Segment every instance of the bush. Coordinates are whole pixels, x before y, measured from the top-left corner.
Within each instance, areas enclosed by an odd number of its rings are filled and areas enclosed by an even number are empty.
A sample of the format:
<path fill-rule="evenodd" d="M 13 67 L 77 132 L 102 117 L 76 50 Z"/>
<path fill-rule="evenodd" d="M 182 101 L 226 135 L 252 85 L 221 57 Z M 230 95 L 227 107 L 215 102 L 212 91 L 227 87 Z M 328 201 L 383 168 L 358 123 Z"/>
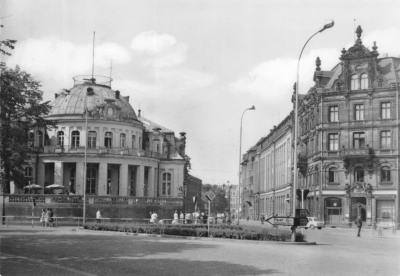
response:
<path fill-rule="evenodd" d="M 185 224 L 177 225 L 164 225 L 138 224 L 134 225 L 130 224 L 103 224 L 90 223 L 83 225 L 84 229 L 92 230 L 125 232 L 136 233 L 159 234 L 182 236 L 188 236 L 207 237 L 231 239 L 254 240 L 275 241 L 279 241 L 283 242 L 291 240 L 291 230 L 272 229 L 268 229 L 257 227 L 251 227 L 231 225 L 210 225 L 210 235 L 208 235 L 208 230 L 207 225 L 189 225 Z M 296 242 L 305 242 L 305 236 L 299 232 L 296 232 Z"/>

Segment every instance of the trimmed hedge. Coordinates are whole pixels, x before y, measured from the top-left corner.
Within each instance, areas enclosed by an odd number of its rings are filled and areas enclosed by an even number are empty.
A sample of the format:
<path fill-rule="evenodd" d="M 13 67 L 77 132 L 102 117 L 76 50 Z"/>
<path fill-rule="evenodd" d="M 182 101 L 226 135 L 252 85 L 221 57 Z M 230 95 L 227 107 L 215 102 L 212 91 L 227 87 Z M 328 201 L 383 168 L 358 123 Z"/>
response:
<path fill-rule="evenodd" d="M 208 237 L 208 229 L 206 225 L 165 225 L 161 227 L 158 225 L 151 225 L 147 224 L 143 225 L 121 224 L 97 224 L 85 224 L 84 229 L 103 231 L 112 231 L 132 233 L 160 234 L 167 235 L 183 236 L 204 237 Z M 291 231 L 276 229 L 269 229 L 253 227 L 220 225 L 222 226 L 216 226 L 210 227 L 210 237 L 217 238 L 251 240 L 278 241 L 291 241 Z M 305 235 L 296 232 L 296 242 L 305 242 Z"/>

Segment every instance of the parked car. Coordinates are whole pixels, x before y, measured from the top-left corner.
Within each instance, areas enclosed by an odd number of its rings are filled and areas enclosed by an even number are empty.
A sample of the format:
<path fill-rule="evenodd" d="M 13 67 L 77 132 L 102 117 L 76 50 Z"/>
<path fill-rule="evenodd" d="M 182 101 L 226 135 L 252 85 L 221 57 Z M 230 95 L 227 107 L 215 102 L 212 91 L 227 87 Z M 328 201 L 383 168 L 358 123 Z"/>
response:
<path fill-rule="evenodd" d="M 320 221 L 318 217 L 307 217 L 308 221 L 308 224 L 303 228 L 307 229 L 309 228 L 311 229 L 318 228 L 320 231 L 324 226 L 325 228 L 324 221 L 321 220 Z"/>

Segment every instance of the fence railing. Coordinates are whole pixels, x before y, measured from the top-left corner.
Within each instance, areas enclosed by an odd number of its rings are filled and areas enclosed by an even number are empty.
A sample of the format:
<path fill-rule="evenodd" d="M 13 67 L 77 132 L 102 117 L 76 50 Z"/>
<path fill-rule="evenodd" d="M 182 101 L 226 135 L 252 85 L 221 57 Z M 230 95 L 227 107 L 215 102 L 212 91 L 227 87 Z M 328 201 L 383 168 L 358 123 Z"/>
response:
<path fill-rule="evenodd" d="M 86 195 L 86 203 L 91 204 L 100 204 L 123 205 L 162 205 L 179 206 L 183 206 L 183 198 L 167 198 L 145 197 L 119 196 L 104 196 Z M 35 198 L 35 203 L 50 204 L 78 204 L 83 203 L 83 195 L 28 195 L 10 194 L 8 195 L 4 195 L 4 203 L 32 203 Z"/>

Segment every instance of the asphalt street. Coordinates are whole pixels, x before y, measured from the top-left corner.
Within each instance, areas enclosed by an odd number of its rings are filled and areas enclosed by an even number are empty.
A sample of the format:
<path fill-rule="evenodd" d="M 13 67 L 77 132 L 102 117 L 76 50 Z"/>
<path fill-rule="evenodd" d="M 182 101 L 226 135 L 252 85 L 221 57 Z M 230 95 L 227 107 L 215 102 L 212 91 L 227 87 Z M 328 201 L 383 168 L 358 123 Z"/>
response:
<path fill-rule="evenodd" d="M 1 275 L 161 275 L 305 275 L 400 275 L 400 233 L 393 235 L 389 230 L 384 230 L 383 236 L 371 236 L 371 229 L 363 229 L 361 238 L 356 238 L 356 229 L 327 228 L 320 230 L 304 230 L 308 241 L 315 241 L 318 245 L 293 245 L 270 242 L 239 241 L 212 239 L 191 240 L 128 235 L 122 233 L 81 230 L 74 231 L 72 227 L 44 229 L 39 227 L 31 228 L 22 226 L 5 228 L 4 226 L 0 228 L 1 240 Z"/>

